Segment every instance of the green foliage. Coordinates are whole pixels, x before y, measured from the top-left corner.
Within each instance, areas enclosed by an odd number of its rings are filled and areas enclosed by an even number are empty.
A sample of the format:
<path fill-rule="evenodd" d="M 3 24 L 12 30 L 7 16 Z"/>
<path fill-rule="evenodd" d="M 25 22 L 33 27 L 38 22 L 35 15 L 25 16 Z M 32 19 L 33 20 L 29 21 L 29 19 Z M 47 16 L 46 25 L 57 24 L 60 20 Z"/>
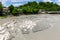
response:
<path fill-rule="evenodd" d="M 49 2 L 38 2 L 38 3 L 35 1 L 31 2 L 29 2 L 23 5 L 18 6 L 20 7 L 15 7 L 12 5 L 11 5 L 8 7 L 9 11 L 9 13 L 13 15 L 26 14 L 37 14 L 40 9 L 48 11 L 60 11 L 60 5 L 55 4 L 57 3 Z M 4 13 L 1 12 L 3 11 L 3 7 L 1 3 L 0 6 L 0 15 Z M 8 13 L 8 12 L 7 11 L 7 13 Z"/>
<path fill-rule="evenodd" d="M 20 14 L 24 14 L 22 9 L 17 9 L 18 13 Z"/>
<path fill-rule="evenodd" d="M 3 15 L 2 11 L 3 13 L 3 6 L 1 2 L 0 4 L 0 15 L 1 17 Z"/>
<path fill-rule="evenodd" d="M 1 11 L 3 7 L 1 3 L 0 6 Z"/>
<path fill-rule="evenodd" d="M 10 12 L 11 14 L 14 9 L 14 7 L 15 6 L 11 5 L 8 7 Z"/>
<path fill-rule="evenodd" d="M 19 13 L 17 9 L 15 7 L 13 11 L 12 10 L 12 15 L 17 16 L 19 15 Z"/>
<path fill-rule="evenodd" d="M 28 2 L 28 3 L 21 6 L 20 5 L 20 9 L 22 9 L 25 14 L 36 14 L 38 11 L 38 3 L 34 1 L 32 2 Z"/>
<path fill-rule="evenodd" d="M 52 2 L 41 2 L 37 3 L 36 1 L 32 1 L 34 2 L 29 2 L 26 4 L 20 6 L 19 9 L 22 9 L 25 14 L 37 14 L 38 12 L 38 10 L 43 9 L 47 11 L 60 11 L 60 6 Z"/>

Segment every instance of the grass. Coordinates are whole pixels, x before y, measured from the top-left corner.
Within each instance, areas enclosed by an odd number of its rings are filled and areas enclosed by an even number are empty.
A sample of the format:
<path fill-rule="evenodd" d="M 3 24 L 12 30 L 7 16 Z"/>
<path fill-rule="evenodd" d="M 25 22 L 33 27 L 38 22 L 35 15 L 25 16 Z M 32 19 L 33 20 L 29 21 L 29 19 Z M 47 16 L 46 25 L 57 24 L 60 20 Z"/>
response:
<path fill-rule="evenodd" d="M 6 16 L 0 16 L 1 20 L 2 19 L 6 18 Z"/>

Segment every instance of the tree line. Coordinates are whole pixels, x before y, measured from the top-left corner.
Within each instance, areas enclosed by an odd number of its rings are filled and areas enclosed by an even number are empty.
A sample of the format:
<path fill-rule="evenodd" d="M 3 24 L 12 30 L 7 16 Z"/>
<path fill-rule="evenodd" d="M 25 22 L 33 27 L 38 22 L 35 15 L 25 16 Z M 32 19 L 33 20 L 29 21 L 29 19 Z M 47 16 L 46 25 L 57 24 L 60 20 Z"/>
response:
<path fill-rule="evenodd" d="M 40 2 L 32 1 L 34 2 L 29 2 L 23 5 L 17 6 L 19 7 L 15 7 L 12 5 L 9 6 L 8 9 L 9 12 L 8 13 L 7 11 L 8 15 L 10 14 L 13 15 L 26 14 L 38 14 L 38 11 L 41 9 L 47 11 L 60 11 L 60 5 L 57 4 L 52 2 Z M 3 6 L 0 2 L 0 15 L 3 15 Z"/>

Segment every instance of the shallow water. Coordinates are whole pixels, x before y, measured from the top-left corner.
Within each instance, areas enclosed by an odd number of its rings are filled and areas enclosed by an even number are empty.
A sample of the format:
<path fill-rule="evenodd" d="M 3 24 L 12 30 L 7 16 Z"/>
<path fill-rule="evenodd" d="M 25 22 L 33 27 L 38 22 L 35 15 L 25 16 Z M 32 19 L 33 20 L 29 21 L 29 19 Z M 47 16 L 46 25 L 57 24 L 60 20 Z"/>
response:
<path fill-rule="evenodd" d="M 59 15 L 57 14 L 52 15 L 54 14 L 42 14 L 38 15 L 23 15 L 25 16 L 21 15 L 23 16 L 14 17 L 10 17 L 10 20 L 9 17 L 5 19 L 1 19 L 1 23 L 3 21 L 2 25 L 4 22 L 4 24 L 8 22 L 8 20 L 10 24 L 7 24 L 11 26 L 7 27 L 9 26 L 6 27 L 10 28 L 6 30 L 5 34 L 8 34 L 6 33 L 9 32 L 7 33 L 9 34 L 4 36 L 7 36 L 4 38 L 7 38 L 9 36 L 9 38 L 12 40 L 60 40 L 60 30 L 59 32 L 60 28 L 60 13 Z M 10 40 L 8 39 L 7 39 L 5 40 Z M 23 32 L 22 30 L 23 28 Z M 3 40 L 2 38 L 1 40 Z M 3 25 L 3 27 L 4 27 L 4 26 Z M 5 27 L 5 29 L 6 29 L 6 28 Z M 10 31 L 8 31 L 7 30 L 8 30 Z M 26 31 L 25 32 L 25 30 L 26 30 Z M 13 37 L 12 38 L 12 36 L 13 36 Z"/>

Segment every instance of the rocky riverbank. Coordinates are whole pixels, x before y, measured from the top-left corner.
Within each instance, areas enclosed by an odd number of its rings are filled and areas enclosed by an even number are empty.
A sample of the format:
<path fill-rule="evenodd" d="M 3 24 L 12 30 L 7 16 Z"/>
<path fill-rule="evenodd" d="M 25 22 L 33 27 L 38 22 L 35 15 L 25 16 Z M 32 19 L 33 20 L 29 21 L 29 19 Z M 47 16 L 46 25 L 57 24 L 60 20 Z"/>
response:
<path fill-rule="evenodd" d="M 55 15 L 51 14 L 42 14 L 38 15 L 25 15 L 14 17 L 9 17 L 2 19 L 0 19 L 0 37 L 1 35 L 0 40 L 55 40 L 58 39 L 59 40 L 58 36 L 59 37 L 58 35 L 60 35 L 59 32 L 60 34 L 59 29 L 60 31 L 59 27 L 60 29 L 59 25 L 60 27 L 59 23 L 60 25 L 59 19 L 60 21 L 60 15 L 56 14 L 58 15 L 53 14 Z M 57 33 L 56 34 L 56 32 L 57 32 Z M 3 34 L 3 35 L 2 36 L 2 34 Z M 56 38 L 57 39 L 55 39 L 55 38 Z"/>

